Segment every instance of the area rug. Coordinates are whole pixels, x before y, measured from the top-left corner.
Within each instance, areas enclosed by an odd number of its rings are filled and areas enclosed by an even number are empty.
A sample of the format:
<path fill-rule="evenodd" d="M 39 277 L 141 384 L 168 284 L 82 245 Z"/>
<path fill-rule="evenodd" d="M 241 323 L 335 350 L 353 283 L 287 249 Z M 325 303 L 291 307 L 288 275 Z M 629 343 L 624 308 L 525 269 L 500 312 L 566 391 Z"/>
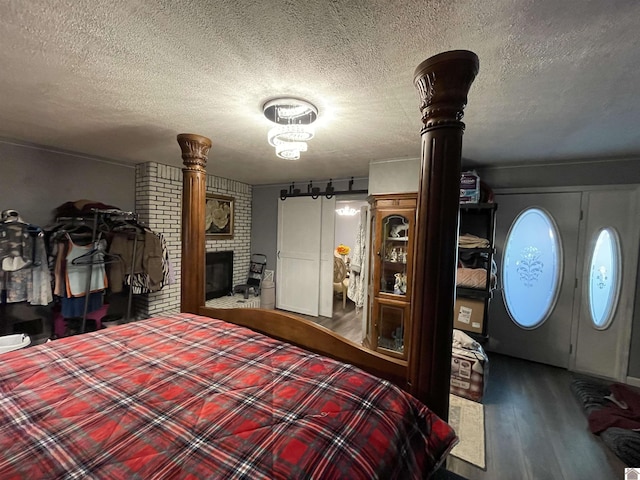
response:
<path fill-rule="evenodd" d="M 482 469 L 486 469 L 485 460 L 485 441 L 484 418 L 484 407 L 482 404 L 450 394 L 449 417 L 448 422 L 458 435 L 460 442 L 452 449 L 451 454 Z"/>

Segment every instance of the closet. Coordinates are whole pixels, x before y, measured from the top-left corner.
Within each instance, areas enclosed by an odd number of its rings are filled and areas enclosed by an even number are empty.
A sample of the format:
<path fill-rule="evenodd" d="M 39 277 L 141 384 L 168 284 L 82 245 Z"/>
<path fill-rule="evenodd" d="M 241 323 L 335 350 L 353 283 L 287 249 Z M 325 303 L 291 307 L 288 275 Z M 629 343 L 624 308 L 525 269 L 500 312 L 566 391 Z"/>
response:
<path fill-rule="evenodd" d="M 43 227 L 29 224 L 15 210 L 4 210 L 0 222 L 0 334 L 26 333 L 34 337 L 34 343 L 40 343 L 46 340 L 101 328 L 103 319 L 126 322 L 134 317 L 132 297 L 137 294 L 152 293 L 175 281 L 164 236 L 152 231 L 138 220 L 137 214 L 113 208 L 87 208 L 81 211 L 71 201 L 56 208 L 58 215 L 52 223 Z"/>
<path fill-rule="evenodd" d="M 54 293 L 60 301 L 60 310 L 54 317 L 55 333 L 60 336 L 64 318 L 80 318 L 79 325 L 74 325 L 80 334 L 87 330 L 88 319 L 96 323 L 91 328 L 101 328 L 101 318 L 108 314 L 104 294 L 115 295 L 127 290 L 126 309 L 113 315 L 125 323 L 132 317 L 132 295 L 157 291 L 170 281 L 168 253 L 162 235 L 154 233 L 138 220 L 137 214 L 113 209 L 92 209 L 90 216 L 72 217 L 58 217 L 49 232 L 51 251 L 55 259 L 55 276 Z"/>

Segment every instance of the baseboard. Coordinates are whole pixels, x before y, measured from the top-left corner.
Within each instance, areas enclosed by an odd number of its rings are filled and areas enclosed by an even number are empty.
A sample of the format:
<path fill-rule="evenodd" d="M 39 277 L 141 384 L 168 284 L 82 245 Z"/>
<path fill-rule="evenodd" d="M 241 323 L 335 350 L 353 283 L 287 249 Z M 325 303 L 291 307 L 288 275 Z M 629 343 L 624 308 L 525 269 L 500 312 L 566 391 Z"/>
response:
<path fill-rule="evenodd" d="M 627 376 L 626 379 L 626 383 L 633 386 L 640 387 L 640 378 L 636 377 Z"/>

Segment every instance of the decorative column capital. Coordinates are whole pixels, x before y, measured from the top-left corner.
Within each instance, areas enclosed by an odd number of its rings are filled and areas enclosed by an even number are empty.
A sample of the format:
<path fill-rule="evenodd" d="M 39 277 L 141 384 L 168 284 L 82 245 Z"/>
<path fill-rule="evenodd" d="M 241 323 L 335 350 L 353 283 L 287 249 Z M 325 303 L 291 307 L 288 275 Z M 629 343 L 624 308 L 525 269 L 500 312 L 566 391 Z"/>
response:
<path fill-rule="evenodd" d="M 210 138 L 195 134 L 178 134 L 177 139 L 181 149 L 183 162 L 185 166 L 184 170 L 193 171 L 206 171 L 207 156 L 212 145 Z"/>
<path fill-rule="evenodd" d="M 455 125 L 464 127 L 462 120 L 467 100 L 467 94 L 478 72 L 479 66 L 479 60 L 475 53 L 464 50 L 455 50 L 433 56 L 423 62 L 416 68 L 414 76 L 414 84 L 420 97 L 420 107 L 424 128 Z"/>

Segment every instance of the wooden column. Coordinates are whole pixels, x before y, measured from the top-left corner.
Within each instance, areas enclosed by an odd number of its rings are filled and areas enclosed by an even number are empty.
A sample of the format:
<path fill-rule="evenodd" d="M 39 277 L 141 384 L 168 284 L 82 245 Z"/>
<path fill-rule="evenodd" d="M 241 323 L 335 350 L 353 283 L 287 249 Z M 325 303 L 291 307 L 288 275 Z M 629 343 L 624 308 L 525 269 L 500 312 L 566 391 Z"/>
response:
<path fill-rule="evenodd" d="M 210 139 L 196 134 L 179 134 L 177 140 L 182 151 L 182 157 L 185 168 L 183 168 L 182 219 L 181 297 L 181 312 L 197 313 L 199 307 L 205 304 L 205 217 L 206 181 L 206 169 L 207 155 L 212 144 Z"/>
<path fill-rule="evenodd" d="M 448 419 L 450 369 L 457 252 L 458 218 L 462 139 L 464 125 L 461 121 L 469 90 L 478 70 L 478 57 L 470 51 L 449 51 L 424 60 L 416 69 L 414 83 L 420 95 L 423 127 L 421 131 L 422 145 L 422 161 L 418 196 L 415 258 L 414 291 L 412 310 L 412 329 L 410 355 L 416 353 L 421 362 L 410 362 L 409 377 L 410 391 L 443 419 Z"/>

